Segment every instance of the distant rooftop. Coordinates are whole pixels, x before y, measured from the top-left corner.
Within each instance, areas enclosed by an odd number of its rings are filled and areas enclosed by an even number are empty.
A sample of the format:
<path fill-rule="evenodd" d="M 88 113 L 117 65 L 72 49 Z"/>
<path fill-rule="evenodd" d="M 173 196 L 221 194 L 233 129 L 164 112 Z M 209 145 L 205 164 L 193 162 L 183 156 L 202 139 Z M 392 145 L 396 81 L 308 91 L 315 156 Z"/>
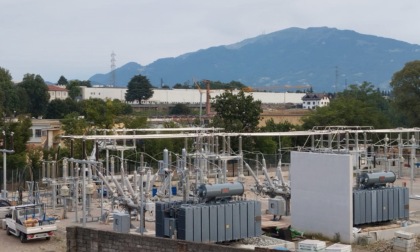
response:
<path fill-rule="evenodd" d="M 67 91 L 67 89 L 61 86 L 53 85 L 48 85 L 48 91 Z"/>

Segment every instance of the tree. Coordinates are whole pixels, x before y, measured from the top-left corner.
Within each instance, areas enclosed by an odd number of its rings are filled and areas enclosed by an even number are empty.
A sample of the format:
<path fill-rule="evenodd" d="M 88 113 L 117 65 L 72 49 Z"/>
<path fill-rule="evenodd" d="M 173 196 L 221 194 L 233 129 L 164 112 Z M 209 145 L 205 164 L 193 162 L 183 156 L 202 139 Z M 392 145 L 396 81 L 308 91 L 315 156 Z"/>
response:
<path fill-rule="evenodd" d="M 109 105 L 104 101 L 98 98 L 92 98 L 88 100 L 84 100 L 80 102 L 82 109 L 82 115 L 84 115 L 87 121 L 93 125 L 97 126 L 101 128 L 112 128 L 114 120 L 114 115 L 112 109 L 112 105 Z"/>
<path fill-rule="evenodd" d="M 378 92 L 371 83 L 365 82 L 360 85 L 350 85 L 348 89 L 342 92 L 337 94 L 336 98 L 332 99 L 329 105 L 325 107 L 320 107 L 310 112 L 310 114 L 302 119 L 304 129 L 310 129 L 315 126 L 330 126 L 335 125 L 358 126 L 372 126 L 375 128 L 387 128 L 391 126 L 392 119 L 392 115 L 389 102 Z"/>
<path fill-rule="evenodd" d="M 125 96 L 126 101 L 131 102 L 135 102 L 137 100 L 140 105 L 142 100 L 146 100 L 152 97 L 154 93 L 152 89 L 153 87 L 150 83 L 146 76 L 139 75 L 135 75 L 129 82 L 127 88 L 128 88 L 126 93 Z"/>
<path fill-rule="evenodd" d="M 89 130 L 89 124 L 86 120 L 86 119 L 81 117 L 78 113 L 74 112 L 65 116 L 61 121 L 62 125 L 62 129 L 66 132 L 66 135 L 82 135 L 86 134 Z"/>
<path fill-rule="evenodd" d="M 70 98 L 74 100 L 78 99 L 81 95 L 81 86 L 91 87 L 92 86 L 90 81 L 89 80 L 85 81 L 77 80 L 77 79 L 75 80 L 70 80 L 66 85 L 66 89 L 68 90 L 69 96 Z"/>
<path fill-rule="evenodd" d="M 176 104 L 171 110 L 169 114 L 172 115 L 187 115 L 191 113 L 191 109 L 185 104 Z"/>
<path fill-rule="evenodd" d="M 132 113 L 132 109 L 130 105 L 122 103 L 121 101 L 115 99 L 113 100 L 107 99 L 109 100 L 104 101 L 98 98 L 86 100 L 79 101 L 81 114 L 85 116 L 86 120 L 92 124 L 101 128 L 112 128 L 116 122 L 118 116 L 123 115 L 127 115 Z"/>
<path fill-rule="evenodd" d="M 9 72 L 9 71 L 5 69 L 0 67 L 0 113 L 5 113 L 6 115 L 9 109 L 10 111 L 10 93 L 13 89 L 13 86 L 12 77 Z"/>
<path fill-rule="evenodd" d="M 66 89 L 68 90 L 69 97 L 74 100 L 78 99 L 76 98 L 80 96 L 81 96 L 80 80 L 70 80 L 70 82 L 66 85 Z"/>
<path fill-rule="evenodd" d="M 262 114 L 261 101 L 253 99 L 252 95 L 246 95 L 242 90 L 237 93 L 232 90 L 226 90 L 226 91 L 212 100 L 212 106 L 217 113 L 214 117 L 212 123 L 214 127 L 219 127 L 224 128 L 225 132 L 253 132 L 257 131 L 261 112 Z M 253 137 L 244 137 L 242 140 L 243 151 L 254 151 L 255 142 Z M 239 150 L 239 140 L 235 137 L 231 139 L 231 149 L 235 151 Z"/>
<path fill-rule="evenodd" d="M 14 132 L 14 148 L 16 152 L 16 153 L 25 152 L 26 150 L 26 145 L 29 140 L 31 136 L 30 128 L 32 125 L 31 119 L 24 116 L 19 116 L 17 122 L 11 122 L 8 126 L 11 132 Z"/>
<path fill-rule="evenodd" d="M 19 169 L 25 167 L 27 164 L 27 149 L 26 145 L 30 138 L 31 119 L 25 116 L 19 116 L 17 121 L 10 121 L 4 124 L 2 128 L 6 131 L 6 136 L 7 148 L 11 147 L 10 132 L 14 132 L 13 138 L 14 148 L 15 153 L 12 155 L 8 155 L 7 160 L 7 167 L 12 168 L 7 170 L 10 172 L 14 169 Z"/>
<path fill-rule="evenodd" d="M 111 105 L 113 110 L 113 113 L 116 115 L 128 115 L 133 113 L 133 109 L 132 106 L 126 103 L 124 103 L 120 100 L 119 99 L 115 99 L 111 101 Z"/>
<path fill-rule="evenodd" d="M 85 135 L 91 133 L 91 126 L 87 121 L 85 118 L 81 117 L 78 113 L 74 112 L 69 114 L 65 116 L 65 118 L 61 120 L 62 125 L 62 129 L 66 132 L 66 135 Z M 73 150 L 74 150 L 73 157 L 78 158 L 82 158 L 82 160 L 84 156 L 82 152 L 82 141 L 74 141 Z M 71 149 L 71 143 L 69 139 L 65 139 L 64 144 L 65 142 L 66 148 L 67 149 Z"/>
<path fill-rule="evenodd" d="M 79 81 L 79 86 L 81 86 L 92 87 L 91 82 L 89 80 L 85 80 L 83 81 Z"/>
<path fill-rule="evenodd" d="M 16 115 L 21 114 L 25 114 L 29 112 L 30 104 L 29 96 L 25 89 L 23 87 L 17 86 L 15 85 L 13 89 L 10 92 L 8 96 L 10 102 L 8 106 L 11 115 L 13 109 L 13 114 Z"/>
<path fill-rule="evenodd" d="M 147 121 L 147 117 L 142 117 L 138 116 L 132 117 L 134 116 L 126 116 L 121 118 L 121 122 L 123 123 L 125 128 L 132 129 L 136 129 L 147 128 L 148 126 Z"/>
<path fill-rule="evenodd" d="M 46 112 L 46 118 L 49 119 L 63 119 L 66 115 L 71 113 L 74 112 L 80 112 L 80 108 L 77 102 L 71 99 L 72 98 L 68 98 L 64 100 L 56 99 L 52 100 L 48 105 Z"/>
<path fill-rule="evenodd" d="M 173 87 L 173 89 L 190 89 L 191 87 L 189 83 L 190 82 L 184 82 L 184 84 L 178 83 L 176 83 Z"/>
<path fill-rule="evenodd" d="M 35 117 L 42 116 L 46 111 L 49 101 L 50 96 L 48 92 L 48 88 L 44 81 L 40 75 L 30 74 L 26 74 L 24 77 L 22 82 L 17 85 L 22 88 L 26 91 L 29 103 L 28 111 Z"/>
<path fill-rule="evenodd" d="M 7 69 L 0 67 L 0 84 L 6 83 L 10 84 L 12 81 L 12 77 L 10 73 Z"/>
<path fill-rule="evenodd" d="M 290 162 L 290 152 L 283 149 L 289 149 L 293 147 L 293 146 L 304 145 L 307 138 L 307 136 L 299 137 L 282 136 L 281 139 L 278 137 L 260 137 L 256 138 L 255 143 L 255 149 L 259 150 L 265 154 L 276 154 L 274 155 L 277 159 L 277 154 L 279 154 L 279 149 L 281 156 L 283 162 Z M 291 123 L 287 121 L 278 123 L 275 123 L 272 118 L 265 122 L 265 126 L 264 126 L 259 129 L 263 132 L 285 132 L 296 131 L 300 130 L 300 126 Z M 270 162 L 277 161 L 272 159 Z"/>
<path fill-rule="evenodd" d="M 219 81 L 214 81 L 204 80 L 198 83 L 198 84 L 201 89 L 206 89 L 207 82 L 209 85 L 210 89 L 236 89 L 240 90 L 248 87 L 246 86 L 240 82 L 236 81 L 232 81 L 228 83 L 223 83 Z M 195 85 L 194 88 L 197 88 Z"/>
<path fill-rule="evenodd" d="M 23 114 L 27 112 L 28 107 L 28 97 L 25 90 L 13 84 L 12 77 L 9 72 L 9 71 L 5 69 L 0 67 L 0 115 L 9 116 L 15 116 L 19 114 Z"/>
<path fill-rule="evenodd" d="M 261 112 L 262 114 L 261 101 L 253 99 L 252 95 L 247 95 L 242 91 L 236 94 L 234 94 L 232 90 L 227 90 L 223 93 L 212 100 L 212 106 L 217 113 L 214 118 L 213 123 L 216 127 L 220 127 L 225 128 L 225 132 L 252 132 L 256 131 L 259 123 L 260 117 Z"/>
<path fill-rule="evenodd" d="M 420 60 L 417 60 L 406 63 L 404 67 L 400 71 L 396 72 L 393 76 L 390 84 L 392 88 L 393 98 L 393 104 L 398 111 L 400 111 L 405 118 L 409 127 L 418 126 L 420 122 L 420 114 L 417 112 L 420 111 Z"/>
<path fill-rule="evenodd" d="M 57 83 L 59 85 L 67 86 L 68 85 L 68 81 L 67 80 L 64 76 L 60 76 L 60 77 Z"/>

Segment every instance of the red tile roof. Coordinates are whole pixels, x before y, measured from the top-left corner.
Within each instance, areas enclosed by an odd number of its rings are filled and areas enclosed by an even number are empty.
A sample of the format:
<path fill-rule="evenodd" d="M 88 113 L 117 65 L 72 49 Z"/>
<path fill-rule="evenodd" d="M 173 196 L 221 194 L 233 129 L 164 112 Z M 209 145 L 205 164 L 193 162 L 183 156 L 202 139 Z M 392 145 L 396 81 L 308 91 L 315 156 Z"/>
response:
<path fill-rule="evenodd" d="M 67 89 L 65 88 L 60 87 L 55 85 L 48 85 L 48 91 L 67 91 Z"/>

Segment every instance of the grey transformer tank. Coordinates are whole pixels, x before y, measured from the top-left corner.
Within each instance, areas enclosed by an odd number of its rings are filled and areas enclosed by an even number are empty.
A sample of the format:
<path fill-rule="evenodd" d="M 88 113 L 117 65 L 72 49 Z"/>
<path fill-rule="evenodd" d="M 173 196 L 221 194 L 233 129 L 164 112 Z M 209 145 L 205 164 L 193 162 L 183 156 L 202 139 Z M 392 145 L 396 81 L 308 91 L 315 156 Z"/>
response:
<path fill-rule="evenodd" d="M 362 173 L 360 176 L 359 180 L 361 185 L 365 188 L 381 187 L 386 186 L 387 183 L 394 183 L 396 179 L 396 176 L 394 172 L 390 171 L 388 172 L 384 172 L 366 173 Z"/>
<path fill-rule="evenodd" d="M 234 183 L 213 184 L 203 184 L 199 186 L 198 190 L 198 194 L 201 200 L 205 201 L 209 201 L 219 199 L 226 198 L 234 196 L 239 196 L 243 194 L 244 192 L 244 186 L 242 183 L 238 182 L 232 182 Z"/>

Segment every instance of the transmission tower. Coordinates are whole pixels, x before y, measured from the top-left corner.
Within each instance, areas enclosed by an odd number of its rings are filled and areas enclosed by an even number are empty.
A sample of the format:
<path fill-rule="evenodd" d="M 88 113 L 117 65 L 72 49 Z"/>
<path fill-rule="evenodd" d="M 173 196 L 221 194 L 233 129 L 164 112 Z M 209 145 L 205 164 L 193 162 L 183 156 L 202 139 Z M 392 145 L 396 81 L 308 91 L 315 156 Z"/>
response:
<path fill-rule="evenodd" d="M 338 83 L 339 73 L 338 66 L 335 66 L 335 81 L 334 88 L 334 92 L 337 93 Z"/>
<path fill-rule="evenodd" d="M 115 57 L 116 55 L 113 51 L 111 54 L 111 80 L 110 84 L 113 88 L 116 84 L 116 76 L 115 71 L 116 67 L 115 63 L 116 61 Z"/>

